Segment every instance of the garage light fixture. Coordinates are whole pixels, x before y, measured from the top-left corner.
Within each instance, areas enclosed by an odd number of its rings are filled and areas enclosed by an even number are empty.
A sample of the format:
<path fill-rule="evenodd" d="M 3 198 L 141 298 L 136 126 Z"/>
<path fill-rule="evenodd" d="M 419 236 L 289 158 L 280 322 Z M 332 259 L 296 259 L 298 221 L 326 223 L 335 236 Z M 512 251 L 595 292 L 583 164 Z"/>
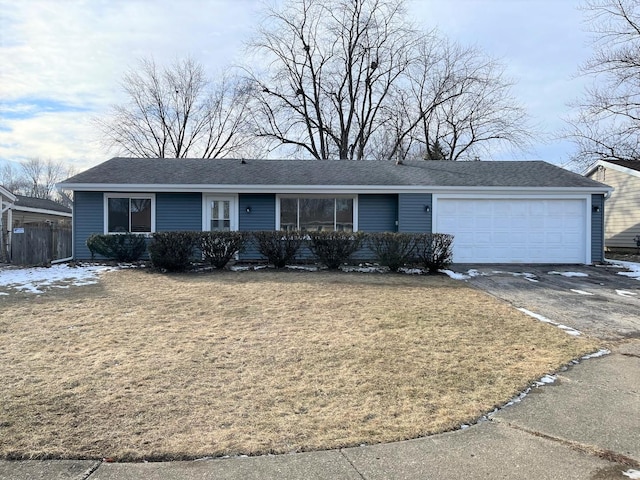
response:
<path fill-rule="evenodd" d="M 596 205 L 595 204 L 592 208 L 593 212 L 598 213 L 600 212 L 600 206 Z"/>

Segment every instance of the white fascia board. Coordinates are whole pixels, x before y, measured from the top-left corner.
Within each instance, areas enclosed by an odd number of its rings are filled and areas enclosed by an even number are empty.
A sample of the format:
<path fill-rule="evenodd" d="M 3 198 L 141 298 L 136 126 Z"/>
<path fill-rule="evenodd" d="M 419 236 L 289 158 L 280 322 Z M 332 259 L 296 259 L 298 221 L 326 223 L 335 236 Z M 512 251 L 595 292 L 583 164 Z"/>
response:
<path fill-rule="evenodd" d="M 632 169 L 609 162 L 605 160 L 598 160 L 597 162 L 587 169 L 583 176 L 588 176 L 594 172 L 600 167 L 602 167 L 621 172 L 630 175 L 637 177 L 640 177 L 640 171 Z"/>
<path fill-rule="evenodd" d="M 1 186 L 0 187 L 0 197 L 4 197 L 8 198 L 10 202 L 14 203 L 17 197 L 5 188 Z"/>
<path fill-rule="evenodd" d="M 20 211 L 24 212 L 44 214 L 56 216 L 62 216 L 72 218 L 72 213 L 63 212 L 45 209 L 36 208 L 19 206 L 14 205 L 13 210 L 16 211 Z"/>
<path fill-rule="evenodd" d="M 62 188 L 77 191 L 112 192 L 140 192 L 159 193 L 182 192 L 215 193 L 271 193 L 282 194 L 317 193 L 336 194 L 425 193 L 452 192 L 510 194 L 519 195 L 530 193 L 579 193 L 604 194 L 614 190 L 610 187 L 604 187 L 599 188 L 589 187 L 490 187 L 482 186 L 468 187 L 405 185 L 398 186 L 390 185 L 223 185 L 201 184 L 60 184 Z"/>

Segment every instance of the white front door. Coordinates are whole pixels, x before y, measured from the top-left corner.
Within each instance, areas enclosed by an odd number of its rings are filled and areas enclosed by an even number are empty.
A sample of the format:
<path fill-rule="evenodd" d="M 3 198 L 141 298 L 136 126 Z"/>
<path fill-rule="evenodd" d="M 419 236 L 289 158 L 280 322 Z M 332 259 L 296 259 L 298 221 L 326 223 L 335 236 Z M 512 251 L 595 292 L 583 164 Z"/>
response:
<path fill-rule="evenodd" d="M 209 231 L 226 231 L 237 230 L 237 214 L 236 201 L 235 197 L 223 196 L 207 196 L 205 199 L 205 207 L 204 230 Z"/>

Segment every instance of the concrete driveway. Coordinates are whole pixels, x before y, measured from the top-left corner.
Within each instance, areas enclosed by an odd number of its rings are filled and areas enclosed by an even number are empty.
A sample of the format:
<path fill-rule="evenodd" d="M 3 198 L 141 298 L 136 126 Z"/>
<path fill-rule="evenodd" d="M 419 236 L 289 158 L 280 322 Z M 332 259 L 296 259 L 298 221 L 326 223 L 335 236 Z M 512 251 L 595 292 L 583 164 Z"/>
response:
<path fill-rule="evenodd" d="M 451 267 L 454 272 L 469 275 L 468 282 L 481 289 L 520 308 L 524 308 L 551 320 L 571 327 L 590 335 L 606 340 L 620 340 L 626 338 L 640 338 L 640 280 L 619 274 L 627 270 L 612 264 L 593 266 L 559 265 L 468 265 L 456 264 Z"/>

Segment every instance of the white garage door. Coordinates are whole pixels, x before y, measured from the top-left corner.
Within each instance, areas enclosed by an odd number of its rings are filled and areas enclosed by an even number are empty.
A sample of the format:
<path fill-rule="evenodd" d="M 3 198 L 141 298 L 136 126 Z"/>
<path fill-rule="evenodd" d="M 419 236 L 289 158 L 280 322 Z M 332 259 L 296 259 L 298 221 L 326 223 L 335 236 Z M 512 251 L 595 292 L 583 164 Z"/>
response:
<path fill-rule="evenodd" d="M 454 234 L 453 261 L 457 263 L 586 263 L 586 199 L 470 199 L 434 198 L 435 210 L 434 232 Z"/>

